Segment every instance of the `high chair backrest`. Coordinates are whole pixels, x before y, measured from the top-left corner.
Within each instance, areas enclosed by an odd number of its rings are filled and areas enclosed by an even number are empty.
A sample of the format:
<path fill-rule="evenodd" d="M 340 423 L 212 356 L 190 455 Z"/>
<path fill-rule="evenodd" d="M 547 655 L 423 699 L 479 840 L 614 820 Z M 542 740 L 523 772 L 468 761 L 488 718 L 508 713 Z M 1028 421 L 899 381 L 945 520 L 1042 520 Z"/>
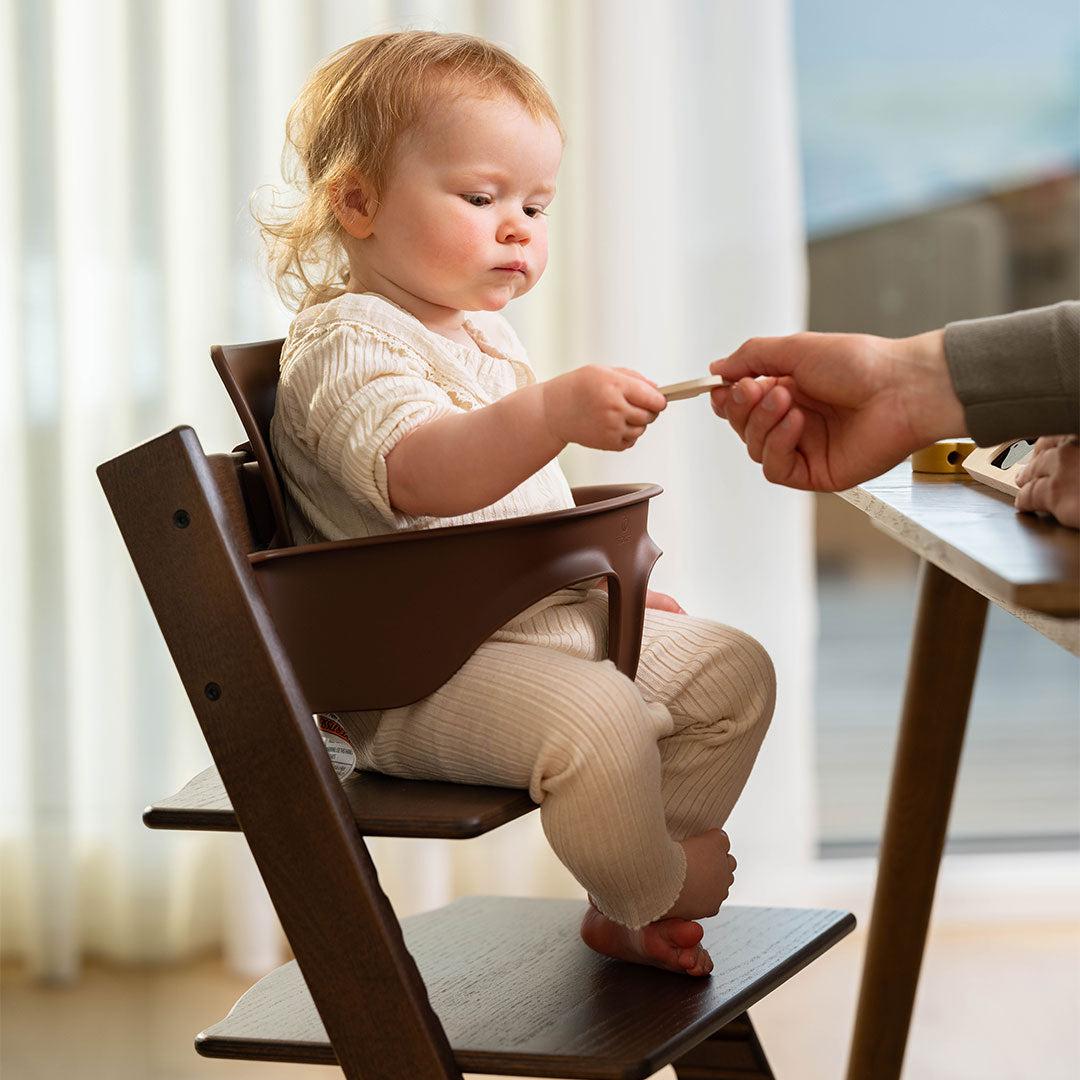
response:
<path fill-rule="evenodd" d="M 290 546 L 294 543 L 286 511 L 284 491 L 271 449 L 270 430 L 275 404 L 283 338 L 261 342 L 236 345 L 218 345 L 211 348 L 213 362 L 240 417 L 266 489 L 274 520 L 274 532 L 268 546 L 274 548 Z"/>

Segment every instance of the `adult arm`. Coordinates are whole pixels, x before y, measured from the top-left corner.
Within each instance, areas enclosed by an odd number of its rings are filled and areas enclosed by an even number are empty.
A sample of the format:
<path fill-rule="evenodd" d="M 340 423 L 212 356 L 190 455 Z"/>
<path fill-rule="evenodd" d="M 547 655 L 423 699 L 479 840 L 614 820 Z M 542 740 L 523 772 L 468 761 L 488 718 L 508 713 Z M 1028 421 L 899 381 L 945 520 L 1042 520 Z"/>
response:
<path fill-rule="evenodd" d="M 714 363 L 711 369 L 738 385 L 713 392 L 713 409 L 729 420 L 771 481 L 809 490 L 840 490 L 879 474 L 918 448 L 941 438 L 972 433 L 984 444 L 1022 436 L 1077 432 L 1077 344 L 1080 303 L 1073 302 L 1011 316 L 952 325 L 947 329 L 900 340 L 849 334 L 800 334 L 782 338 L 751 339 L 730 356 Z M 984 379 L 977 374 L 982 359 L 989 359 L 991 373 Z M 988 357 L 981 350 L 990 340 L 996 343 Z M 1013 422 L 1009 403 L 1016 401 Z"/>
<path fill-rule="evenodd" d="M 1046 307 L 996 317 L 951 323 L 945 328 L 944 343 L 951 379 L 964 409 L 967 429 L 979 445 L 991 445 L 1015 438 L 1080 432 L 1080 302 L 1069 301 Z"/>

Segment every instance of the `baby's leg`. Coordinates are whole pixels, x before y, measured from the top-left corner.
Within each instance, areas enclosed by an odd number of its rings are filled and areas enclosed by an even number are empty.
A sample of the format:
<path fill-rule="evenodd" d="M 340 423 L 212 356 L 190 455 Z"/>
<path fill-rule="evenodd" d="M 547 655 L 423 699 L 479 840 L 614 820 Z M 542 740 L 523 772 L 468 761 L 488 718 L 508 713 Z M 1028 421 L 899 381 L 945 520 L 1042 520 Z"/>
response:
<path fill-rule="evenodd" d="M 727 626 L 682 615 L 650 610 L 646 614 L 637 686 L 645 700 L 668 707 L 673 723 L 671 734 L 660 738 L 663 801 L 669 834 L 682 845 L 688 866 L 682 889 L 666 920 L 653 925 L 663 939 L 683 946 L 679 963 L 689 964 L 688 942 L 700 940 L 701 929 L 691 920 L 714 914 L 731 887 L 736 863 L 729 850 L 727 835 L 719 831 L 744 787 L 770 721 L 775 701 L 775 675 L 767 652 L 749 636 Z M 588 649 L 587 655 L 606 655 L 607 593 L 593 591 L 578 611 L 578 634 L 573 644 L 560 642 L 562 615 L 558 611 L 533 620 L 530 629 L 552 644 Z M 582 935 L 593 948 L 629 959 L 651 943 L 628 939 L 627 931 L 596 911 L 587 916 Z M 701 950 L 687 973 L 704 974 L 711 970 L 711 959 Z M 662 945 L 654 934 L 651 946 Z"/>
<path fill-rule="evenodd" d="M 676 839 L 699 835 L 707 830 L 723 826 L 746 783 L 772 717 L 776 693 L 775 673 L 769 656 L 758 642 L 741 631 L 710 621 L 658 611 L 648 611 L 637 683 L 646 701 L 665 705 L 671 711 L 673 732 L 661 739 L 662 787 L 669 832 Z"/>
<path fill-rule="evenodd" d="M 673 726 L 660 740 L 663 797 L 669 832 L 677 841 L 723 826 L 747 780 L 769 724 L 775 702 L 775 676 L 769 656 L 758 642 L 739 630 L 712 621 L 650 609 L 646 613 L 636 685 L 645 701 L 668 708 Z M 574 620 L 568 621 L 567 609 L 555 609 L 534 618 L 520 631 L 501 630 L 499 637 L 508 640 L 526 640 L 526 634 L 539 643 L 595 660 L 607 655 L 607 593 L 593 589 L 587 602 L 570 609 Z"/>
<path fill-rule="evenodd" d="M 661 738 L 662 790 L 669 833 L 680 843 L 687 858 L 687 871 L 679 898 L 667 914 L 690 920 L 713 914 L 728 895 L 735 867 L 722 826 L 746 781 L 770 719 L 775 697 L 775 680 L 769 656 L 751 637 L 727 626 L 690 617 L 647 610 L 636 686 L 646 700 L 669 707 L 673 723 L 671 734 Z M 585 602 L 572 609 L 556 608 L 536 616 L 519 629 L 504 628 L 498 636 L 504 640 L 531 640 L 595 660 L 607 654 L 608 594 L 593 589 Z"/>
<path fill-rule="evenodd" d="M 672 734 L 671 716 L 663 705 L 647 703 L 636 686 L 609 662 L 591 661 L 554 649 L 514 641 L 487 641 L 442 688 L 416 704 L 378 714 L 342 714 L 342 721 L 356 742 L 362 766 L 393 775 L 527 788 L 541 808 L 542 825 L 553 850 L 589 893 L 603 913 L 624 927 L 639 928 L 665 915 L 681 893 L 686 863 L 683 847 L 669 836 L 664 810 L 658 740 Z"/>
<path fill-rule="evenodd" d="M 661 738 L 662 786 L 666 818 L 671 835 L 681 842 L 687 857 L 687 873 L 680 897 L 669 913 L 676 916 L 654 924 L 654 929 L 684 945 L 701 937 L 701 928 L 692 920 L 713 913 L 728 893 L 736 863 L 729 852 L 726 834 L 720 831 L 747 779 L 771 717 L 775 699 L 775 677 L 769 656 L 752 638 L 729 627 L 681 615 L 647 611 L 637 684 L 646 700 L 668 706 L 673 719 L 673 733 Z M 628 958 L 636 943 L 627 941 L 627 932 L 596 910 L 588 914 L 581 930 L 586 941 L 603 952 Z M 606 596 L 593 592 L 589 600 L 595 636 L 603 639 L 606 622 Z M 708 974 L 713 964 L 703 949 L 690 967 L 689 952 L 684 948 L 679 957 L 688 974 Z"/>

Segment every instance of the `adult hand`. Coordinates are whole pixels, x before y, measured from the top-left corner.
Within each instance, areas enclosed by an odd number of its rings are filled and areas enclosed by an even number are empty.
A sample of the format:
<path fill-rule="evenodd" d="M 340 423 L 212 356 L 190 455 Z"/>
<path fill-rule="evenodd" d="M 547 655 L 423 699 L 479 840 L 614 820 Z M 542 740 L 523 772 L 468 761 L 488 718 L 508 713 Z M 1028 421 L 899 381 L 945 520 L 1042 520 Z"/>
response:
<path fill-rule="evenodd" d="M 1038 438 L 1017 479 L 1021 489 L 1015 501 L 1016 508 L 1021 511 L 1041 511 L 1051 513 L 1061 524 L 1074 528 L 1080 528 L 1080 449 L 1075 436 L 1053 436 Z"/>
<path fill-rule="evenodd" d="M 963 411 L 954 391 L 945 359 L 942 330 L 902 340 L 865 335 L 803 333 L 786 337 L 750 339 L 730 356 L 714 362 L 709 369 L 737 385 L 712 391 L 713 411 L 730 422 L 770 481 L 805 490 L 842 490 L 880 474 L 920 447 L 965 430 Z"/>

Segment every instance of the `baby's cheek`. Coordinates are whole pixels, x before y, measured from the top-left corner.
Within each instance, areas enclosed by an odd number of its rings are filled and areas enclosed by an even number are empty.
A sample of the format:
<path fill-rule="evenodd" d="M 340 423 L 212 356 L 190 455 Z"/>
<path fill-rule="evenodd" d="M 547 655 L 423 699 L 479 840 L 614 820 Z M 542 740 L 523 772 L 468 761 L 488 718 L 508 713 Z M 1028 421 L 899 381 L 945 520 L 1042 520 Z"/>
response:
<path fill-rule="evenodd" d="M 545 232 L 539 232 L 532 239 L 530 243 L 532 257 L 530 261 L 533 266 L 533 271 L 538 278 L 544 270 L 548 260 L 548 238 Z"/>
<path fill-rule="evenodd" d="M 490 228 L 475 221 L 469 221 L 459 232 L 455 246 L 456 256 L 461 265 L 474 268 L 481 263 L 486 270 L 492 258 L 493 241 Z"/>
<path fill-rule="evenodd" d="M 484 259 L 488 246 L 486 233 L 482 232 L 473 222 L 457 220 L 450 228 L 443 228 L 428 235 L 427 249 L 430 253 L 434 262 L 444 267 L 473 268 L 477 262 Z"/>

